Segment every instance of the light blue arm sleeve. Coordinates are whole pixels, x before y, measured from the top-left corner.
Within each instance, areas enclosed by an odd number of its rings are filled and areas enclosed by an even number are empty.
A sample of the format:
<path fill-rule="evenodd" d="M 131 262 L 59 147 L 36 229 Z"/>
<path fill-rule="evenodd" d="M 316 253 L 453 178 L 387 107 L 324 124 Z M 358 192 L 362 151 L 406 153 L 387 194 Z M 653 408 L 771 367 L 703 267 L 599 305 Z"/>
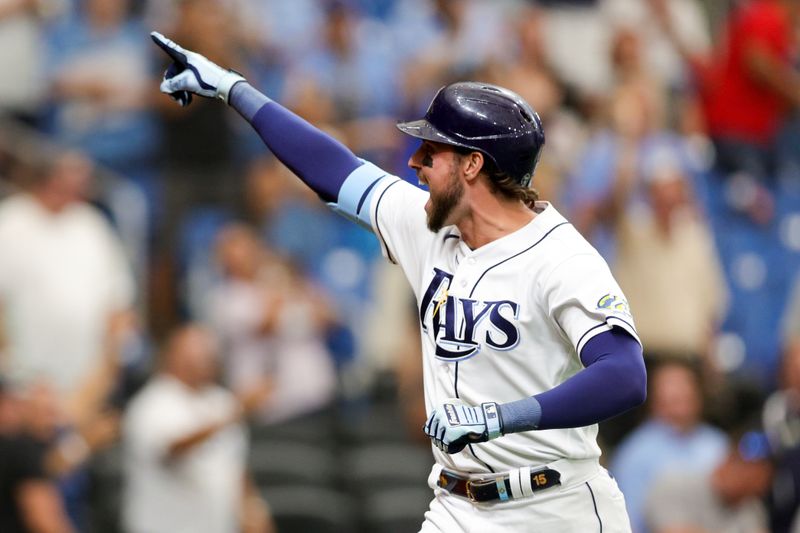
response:
<path fill-rule="evenodd" d="M 364 164 L 352 171 L 346 178 L 339 191 L 337 202 L 327 203 L 334 211 L 368 229 L 372 231 L 371 211 L 370 206 L 376 186 L 382 179 L 391 178 L 390 174 L 370 162 L 364 161 Z"/>

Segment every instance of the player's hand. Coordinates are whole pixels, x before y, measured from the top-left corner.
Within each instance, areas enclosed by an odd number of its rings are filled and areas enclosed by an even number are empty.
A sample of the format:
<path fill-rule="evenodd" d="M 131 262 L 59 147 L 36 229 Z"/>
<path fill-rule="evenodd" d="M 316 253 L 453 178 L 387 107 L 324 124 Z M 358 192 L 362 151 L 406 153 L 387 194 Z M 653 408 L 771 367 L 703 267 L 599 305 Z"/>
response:
<path fill-rule="evenodd" d="M 440 450 L 450 454 L 458 453 L 471 443 L 485 442 L 498 437 L 502 435 L 502 422 L 496 403 L 484 403 L 479 406 L 469 407 L 456 398 L 441 403 L 431 414 L 423 430 Z"/>
<path fill-rule="evenodd" d="M 229 94 L 234 84 L 240 81 L 245 81 L 243 77 L 234 71 L 222 68 L 201 55 L 183 48 L 158 32 L 151 32 L 151 38 L 173 61 L 166 71 L 160 86 L 161 91 L 168 94 L 182 106 L 186 106 L 191 103 L 193 94 L 211 98 L 218 98 L 228 103 Z"/>

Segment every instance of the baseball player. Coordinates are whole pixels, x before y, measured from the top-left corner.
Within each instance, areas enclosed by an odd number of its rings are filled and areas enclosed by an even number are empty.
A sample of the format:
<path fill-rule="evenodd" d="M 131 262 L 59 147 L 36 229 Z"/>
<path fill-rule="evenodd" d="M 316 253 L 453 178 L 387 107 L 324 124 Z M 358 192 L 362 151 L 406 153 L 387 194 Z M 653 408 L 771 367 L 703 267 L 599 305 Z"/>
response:
<path fill-rule="evenodd" d="M 182 105 L 189 105 L 194 94 L 223 100 L 249 121 L 272 152 L 336 211 L 375 232 L 388 259 L 401 266 L 417 297 L 422 341 L 426 406 L 429 416 L 423 431 L 432 439 L 435 462 L 429 481 L 435 495 L 421 527 L 422 532 L 628 532 L 630 528 L 621 491 L 598 462 L 597 423 L 644 402 L 646 384 L 642 351 L 626 301 L 603 259 L 548 202 L 539 202 L 530 182 L 545 141 L 542 126 L 535 111 L 515 93 L 487 84 L 468 82 L 447 85 L 437 93 L 423 119 L 399 124 L 400 130 L 422 141 L 408 163 L 428 189 L 428 193 L 353 155 L 347 148 L 251 87 L 240 74 L 221 68 L 200 55 L 184 49 L 156 32 L 151 38 L 173 59 L 160 88 Z"/>

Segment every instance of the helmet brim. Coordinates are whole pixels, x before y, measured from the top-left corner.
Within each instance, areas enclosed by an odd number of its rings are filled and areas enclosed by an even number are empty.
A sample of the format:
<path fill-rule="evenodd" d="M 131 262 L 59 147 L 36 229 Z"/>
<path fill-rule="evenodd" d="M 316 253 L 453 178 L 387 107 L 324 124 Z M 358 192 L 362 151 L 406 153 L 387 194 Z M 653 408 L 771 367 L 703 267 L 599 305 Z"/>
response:
<path fill-rule="evenodd" d="M 421 119 L 413 121 L 396 123 L 396 127 L 402 132 L 413 137 L 425 140 L 436 142 L 467 148 L 471 147 L 441 132 L 425 119 Z"/>

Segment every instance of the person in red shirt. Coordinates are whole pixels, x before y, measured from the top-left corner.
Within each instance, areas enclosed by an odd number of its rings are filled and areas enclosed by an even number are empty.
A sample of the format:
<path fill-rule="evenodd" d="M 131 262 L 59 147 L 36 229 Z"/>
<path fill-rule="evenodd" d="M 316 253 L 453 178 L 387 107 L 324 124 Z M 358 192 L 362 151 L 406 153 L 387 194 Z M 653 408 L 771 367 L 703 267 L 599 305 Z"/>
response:
<path fill-rule="evenodd" d="M 730 16 L 724 38 L 722 55 L 710 67 L 704 83 L 700 88 L 707 116 L 709 132 L 713 137 L 733 139 L 764 146 L 771 144 L 776 136 L 783 117 L 791 105 L 800 105 L 800 92 L 797 85 L 797 74 L 791 67 L 792 38 L 789 6 L 799 3 L 779 0 L 758 0 L 747 3 Z"/>
<path fill-rule="evenodd" d="M 688 62 L 694 74 L 708 133 L 714 143 L 717 152 L 716 167 L 725 175 L 743 172 L 759 182 L 770 180 L 774 174 L 775 158 L 774 153 L 775 141 L 786 117 L 791 110 L 800 107 L 800 75 L 794 68 L 794 28 L 800 14 L 800 0 L 750 0 L 742 3 L 729 14 L 718 48 L 711 57 L 703 57 L 692 53 L 680 41 L 666 14 L 666 0 L 650 0 L 673 43 Z M 753 200 L 758 201 L 760 195 L 754 195 Z"/>

